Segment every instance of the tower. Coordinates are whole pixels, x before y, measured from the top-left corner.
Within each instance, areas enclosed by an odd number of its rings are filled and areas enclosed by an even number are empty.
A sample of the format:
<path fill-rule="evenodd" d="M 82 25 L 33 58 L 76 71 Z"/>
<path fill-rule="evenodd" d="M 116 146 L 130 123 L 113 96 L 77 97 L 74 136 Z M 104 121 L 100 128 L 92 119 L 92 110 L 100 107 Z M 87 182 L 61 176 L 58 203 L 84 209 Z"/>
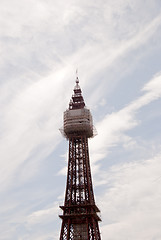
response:
<path fill-rule="evenodd" d="M 66 191 L 64 205 L 59 207 L 63 210 L 63 214 L 59 216 L 62 220 L 62 223 L 60 235 L 60 240 L 101 240 L 98 223 L 101 220 L 97 213 L 100 212 L 98 208 L 95 203 L 92 182 L 90 166 L 88 146 L 88 138 L 93 137 L 93 125 L 92 116 L 89 109 L 86 108 L 79 83 L 79 80 L 77 76 L 76 81 L 76 85 L 74 89 L 74 94 L 73 94 L 69 104 L 69 108 L 64 112 L 64 127 L 63 131 L 65 136 L 69 141 L 69 148 L 68 171 L 67 178 Z"/>

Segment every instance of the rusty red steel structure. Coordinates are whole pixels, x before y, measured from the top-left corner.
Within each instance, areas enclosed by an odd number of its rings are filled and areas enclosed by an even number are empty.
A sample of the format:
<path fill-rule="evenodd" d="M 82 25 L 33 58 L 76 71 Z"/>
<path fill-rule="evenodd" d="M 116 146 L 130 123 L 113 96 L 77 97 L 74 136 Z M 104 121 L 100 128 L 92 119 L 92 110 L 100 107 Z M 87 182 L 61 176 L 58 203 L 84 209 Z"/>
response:
<path fill-rule="evenodd" d="M 67 178 L 66 191 L 64 205 L 59 207 L 63 210 L 63 214 L 59 216 L 62 220 L 62 223 L 60 235 L 60 240 L 101 240 L 98 222 L 102 220 L 100 218 L 98 215 L 99 210 L 95 203 L 92 181 L 90 166 L 88 144 L 88 138 L 93 137 L 93 123 L 91 114 L 89 109 L 86 108 L 79 83 L 79 80 L 77 76 L 76 81 L 76 85 L 74 89 L 74 94 L 71 99 L 69 104 L 69 108 L 64 113 L 64 126 L 63 131 L 64 135 L 69 141 L 69 148 L 68 171 Z"/>

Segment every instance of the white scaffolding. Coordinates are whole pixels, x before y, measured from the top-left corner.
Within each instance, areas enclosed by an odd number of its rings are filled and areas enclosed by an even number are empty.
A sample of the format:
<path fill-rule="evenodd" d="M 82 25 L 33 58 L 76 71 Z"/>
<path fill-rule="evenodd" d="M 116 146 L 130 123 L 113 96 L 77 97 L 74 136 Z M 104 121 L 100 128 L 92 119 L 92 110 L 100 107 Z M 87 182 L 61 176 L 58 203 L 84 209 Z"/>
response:
<path fill-rule="evenodd" d="M 75 133 L 82 133 L 86 135 L 88 138 L 93 137 L 93 122 L 91 114 L 89 109 L 85 108 L 81 108 L 83 109 L 69 109 L 64 112 L 64 133 L 66 136 L 67 137 Z"/>

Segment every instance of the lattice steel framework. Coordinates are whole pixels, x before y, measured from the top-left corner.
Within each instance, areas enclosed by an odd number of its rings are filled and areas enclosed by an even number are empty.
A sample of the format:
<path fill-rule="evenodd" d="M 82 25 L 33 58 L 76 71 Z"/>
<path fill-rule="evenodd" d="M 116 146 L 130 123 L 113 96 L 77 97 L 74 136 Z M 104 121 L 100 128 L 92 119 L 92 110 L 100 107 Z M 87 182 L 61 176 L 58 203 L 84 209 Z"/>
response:
<path fill-rule="evenodd" d="M 95 203 L 92 182 L 90 166 L 89 158 L 88 143 L 88 130 L 91 123 L 89 120 L 89 126 L 86 123 L 87 131 L 82 131 L 77 132 L 69 131 L 65 133 L 67 138 L 69 139 L 69 151 L 68 170 L 66 190 L 64 206 L 59 206 L 63 211 L 63 215 L 59 215 L 62 220 L 62 224 L 60 236 L 60 240 L 101 240 L 98 223 L 98 221 L 102 221 L 96 212 L 100 212 L 98 208 Z M 82 96 L 80 88 L 78 84 L 79 82 L 77 77 L 76 85 L 72 102 L 70 102 L 69 111 L 76 109 L 80 109 L 85 107 L 84 101 Z M 77 118 L 79 121 L 79 116 Z M 74 124 L 76 121 L 74 119 Z M 82 123 L 82 116 L 81 121 Z M 71 125 L 71 118 L 70 123 Z"/>

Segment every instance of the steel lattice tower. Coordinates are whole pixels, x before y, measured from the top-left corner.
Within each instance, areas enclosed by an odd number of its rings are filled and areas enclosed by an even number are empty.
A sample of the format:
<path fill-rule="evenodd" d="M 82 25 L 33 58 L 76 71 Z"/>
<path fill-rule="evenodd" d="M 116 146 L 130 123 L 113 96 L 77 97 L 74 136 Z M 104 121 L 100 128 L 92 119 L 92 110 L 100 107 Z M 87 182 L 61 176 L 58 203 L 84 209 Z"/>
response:
<path fill-rule="evenodd" d="M 69 108 L 64 113 L 64 127 L 63 132 L 66 138 L 69 139 L 69 151 L 68 170 L 66 190 L 64 206 L 59 206 L 63 211 L 63 215 L 59 215 L 62 220 L 62 224 L 60 236 L 60 240 L 101 240 L 98 223 L 101 219 L 97 214 L 97 212 L 100 212 L 98 208 L 95 203 L 92 182 L 90 166 L 89 158 L 88 145 L 88 138 L 93 137 L 93 124 L 92 117 L 90 111 L 86 108 L 79 83 L 79 80 L 77 76 L 76 81 L 76 85 L 74 89 L 74 94 L 69 104 Z"/>

